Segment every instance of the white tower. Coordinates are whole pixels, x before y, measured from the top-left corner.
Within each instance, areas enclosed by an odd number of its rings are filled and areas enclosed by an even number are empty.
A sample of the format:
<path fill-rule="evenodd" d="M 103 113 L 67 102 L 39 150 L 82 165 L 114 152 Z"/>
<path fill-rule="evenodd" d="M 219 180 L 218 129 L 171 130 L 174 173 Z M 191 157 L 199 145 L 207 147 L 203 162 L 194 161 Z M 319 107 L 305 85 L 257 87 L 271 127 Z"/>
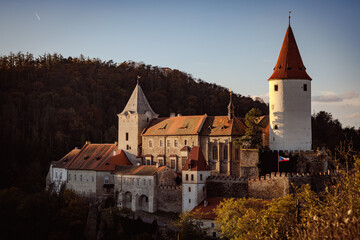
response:
<path fill-rule="evenodd" d="M 302 61 L 289 21 L 289 26 L 286 32 L 280 53 L 273 73 L 269 80 L 269 97 L 270 119 L 269 140 L 270 150 L 311 150 L 312 141 L 311 124 L 311 80 Z"/>
<path fill-rule="evenodd" d="M 182 192 L 182 212 L 190 211 L 201 203 L 205 199 L 206 195 L 206 180 L 210 175 L 210 171 L 208 167 L 204 156 L 199 146 L 194 146 L 191 150 L 187 161 L 182 170 L 182 183 L 183 187 Z"/>
<path fill-rule="evenodd" d="M 140 154 L 141 138 L 140 134 L 147 125 L 150 120 L 159 116 L 153 111 L 142 90 L 138 82 L 133 92 L 124 109 L 118 116 L 119 121 L 118 124 L 118 148 L 124 150 L 127 154 L 129 158 L 132 158 L 132 160 Z"/>

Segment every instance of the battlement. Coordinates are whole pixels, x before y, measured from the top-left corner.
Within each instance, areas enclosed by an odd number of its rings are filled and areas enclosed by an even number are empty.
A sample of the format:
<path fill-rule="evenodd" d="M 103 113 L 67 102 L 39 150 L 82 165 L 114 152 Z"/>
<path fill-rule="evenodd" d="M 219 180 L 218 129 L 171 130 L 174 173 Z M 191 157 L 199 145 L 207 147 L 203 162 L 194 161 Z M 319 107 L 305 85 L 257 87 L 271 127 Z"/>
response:
<path fill-rule="evenodd" d="M 164 185 L 160 185 L 158 188 L 158 189 L 165 190 L 182 190 L 182 187 L 180 186 Z"/>
<path fill-rule="evenodd" d="M 275 150 L 261 149 L 260 152 L 262 153 L 283 154 L 287 156 L 304 155 L 324 154 L 326 154 L 326 148 L 324 147 L 320 147 L 322 148 L 318 148 L 315 150 L 289 150 Z"/>
<path fill-rule="evenodd" d="M 231 182 L 236 183 L 234 182 L 244 183 L 248 182 L 249 179 L 247 178 L 243 178 L 228 176 L 209 176 L 207 179 L 207 181 L 211 181 L 226 182 Z"/>

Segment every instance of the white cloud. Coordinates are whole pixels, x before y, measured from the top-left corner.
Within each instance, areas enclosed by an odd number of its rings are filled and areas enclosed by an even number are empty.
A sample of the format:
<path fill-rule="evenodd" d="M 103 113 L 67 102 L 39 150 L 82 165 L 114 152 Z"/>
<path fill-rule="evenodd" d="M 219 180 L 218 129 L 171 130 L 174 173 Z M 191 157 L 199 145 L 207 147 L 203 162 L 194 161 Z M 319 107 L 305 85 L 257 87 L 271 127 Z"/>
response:
<path fill-rule="evenodd" d="M 40 22 L 40 17 L 36 11 L 35 14 L 35 15 Z"/>
<path fill-rule="evenodd" d="M 358 113 L 355 113 L 345 116 L 346 119 L 360 118 L 360 112 L 356 112 Z"/>
<path fill-rule="evenodd" d="M 326 103 L 335 102 L 343 102 L 344 100 L 357 98 L 359 95 L 353 91 L 349 91 L 341 94 L 337 94 L 332 92 L 325 92 L 324 94 L 316 96 L 313 96 L 312 99 L 313 102 L 328 102 Z"/>

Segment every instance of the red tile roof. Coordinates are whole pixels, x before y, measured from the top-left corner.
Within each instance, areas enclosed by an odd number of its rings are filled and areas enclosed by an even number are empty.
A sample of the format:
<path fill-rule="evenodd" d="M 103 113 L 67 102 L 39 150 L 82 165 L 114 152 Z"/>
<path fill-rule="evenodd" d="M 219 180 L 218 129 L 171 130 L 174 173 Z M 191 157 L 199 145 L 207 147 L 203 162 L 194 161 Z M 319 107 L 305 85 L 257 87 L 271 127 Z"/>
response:
<path fill-rule="evenodd" d="M 298 48 L 296 42 L 294 35 L 290 26 L 289 26 L 286 32 L 284 40 L 281 49 L 274 71 L 269 80 L 280 79 L 300 79 L 311 80 L 310 76 L 306 73 L 306 69 L 304 65 Z"/>
<path fill-rule="evenodd" d="M 107 160 L 111 155 L 112 157 L 113 152 L 117 150 L 117 146 L 113 144 L 92 144 L 88 143 L 83 146 L 83 147 L 79 153 L 68 167 L 68 169 L 79 170 L 94 170 Z"/>
<path fill-rule="evenodd" d="M 207 197 L 207 198 L 191 211 L 191 213 L 195 213 L 199 216 L 195 216 L 195 218 L 202 219 L 211 220 L 215 220 L 216 216 L 215 212 L 214 211 L 221 201 L 222 201 L 226 198 Z M 204 201 L 207 201 L 208 203 L 206 207 L 204 207 Z"/>
<path fill-rule="evenodd" d="M 191 150 L 188 157 L 187 161 L 182 170 L 197 171 L 204 171 L 209 170 L 209 169 L 204 156 L 199 146 L 194 146 Z M 191 169 L 189 169 L 189 164 L 191 164 Z"/>
<path fill-rule="evenodd" d="M 200 131 L 204 121 L 206 119 L 206 115 L 197 115 L 195 116 L 179 116 L 175 117 L 163 118 L 153 119 L 150 123 L 148 127 L 143 131 L 142 135 L 146 136 L 151 135 L 185 135 L 198 134 Z"/>
<path fill-rule="evenodd" d="M 150 176 L 155 174 L 157 173 L 168 167 L 164 166 L 158 167 L 154 165 L 142 165 L 140 166 L 121 166 L 117 167 L 116 172 L 116 174 L 131 175 L 137 175 Z"/>
<path fill-rule="evenodd" d="M 246 128 L 244 124 L 238 119 L 234 117 L 230 120 L 229 121 L 228 116 L 208 116 L 204 124 L 200 133 L 200 135 L 222 136 L 238 135 L 239 136 L 244 135 Z"/>
<path fill-rule="evenodd" d="M 113 171 L 115 170 L 117 166 L 132 165 L 131 163 L 124 152 L 121 150 L 119 154 L 110 157 L 105 161 L 98 167 L 97 166 L 96 171 Z"/>
<path fill-rule="evenodd" d="M 61 159 L 57 161 L 53 161 L 52 163 L 52 167 L 61 168 L 65 168 L 72 163 L 72 160 L 77 156 L 80 151 L 81 150 L 76 148 L 72 150 L 62 158 Z"/>

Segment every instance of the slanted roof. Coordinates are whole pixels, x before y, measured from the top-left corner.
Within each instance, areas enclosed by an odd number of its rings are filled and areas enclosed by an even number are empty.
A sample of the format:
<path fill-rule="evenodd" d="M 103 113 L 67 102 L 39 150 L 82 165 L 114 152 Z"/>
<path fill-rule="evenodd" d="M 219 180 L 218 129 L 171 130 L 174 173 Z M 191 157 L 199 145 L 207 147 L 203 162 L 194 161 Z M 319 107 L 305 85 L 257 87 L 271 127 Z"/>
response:
<path fill-rule="evenodd" d="M 80 150 L 80 149 L 75 148 L 65 155 L 64 157 L 57 161 L 53 161 L 52 163 L 52 167 L 59 168 L 65 168 L 69 165 L 70 165 L 73 159 L 79 154 Z"/>
<path fill-rule="evenodd" d="M 161 171 L 167 167 L 165 166 L 158 167 L 154 165 L 142 165 L 140 166 L 120 166 L 116 168 L 116 174 L 120 175 L 124 175 L 151 176 Z"/>
<path fill-rule="evenodd" d="M 222 201 L 226 198 L 208 197 L 203 201 L 190 212 L 192 213 L 196 213 L 195 218 L 209 220 L 215 220 L 216 216 L 215 212 L 214 211 L 221 201 Z M 204 204 L 204 201 L 207 201 L 207 205 L 205 208 Z"/>
<path fill-rule="evenodd" d="M 204 156 L 199 146 L 193 146 L 189 154 L 189 156 L 182 170 L 193 171 L 204 171 L 209 170 L 209 169 Z M 191 169 L 189 169 L 189 165 L 191 165 Z"/>
<path fill-rule="evenodd" d="M 208 116 L 204 124 L 200 133 L 200 135 L 222 136 L 229 136 L 234 135 L 239 136 L 244 135 L 246 128 L 244 124 L 238 119 L 235 117 L 229 120 L 228 116 Z"/>
<path fill-rule="evenodd" d="M 83 146 L 83 147 L 79 153 L 68 167 L 68 169 L 77 170 L 94 170 L 97 168 L 109 158 L 117 148 L 117 146 L 113 144 L 92 144 L 88 143 Z"/>
<path fill-rule="evenodd" d="M 311 80 L 310 76 L 306 73 L 306 69 L 304 65 L 298 48 L 296 42 L 293 32 L 290 26 L 289 26 L 286 32 L 285 36 L 280 52 L 274 71 L 269 80 L 280 79 L 300 79 Z"/>
<path fill-rule="evenodd" d="M 98 167 L 97 166 L 96 171 L 113 171 L 117 168 L 115 167 L 118 166 L 132 165 L 131 163 L 124 152 L 121 149 L 120 153 L 114 156 L 111 156 Z"/>
<path fill-rule="evenodd" d="M 144 130 L 142 134 L 143 136 L 160 135 L 191 135 L 199 133 L 204 122 L 206 118 L 206 115 L 196 115 L 194 116 L 182 116 L 163 118 L 153 119 L 150 123 L 148 127 Z"/>
<path fill-rule="evenodd" d="M 260 116 L 257 120 L 256 118 L 258 124 L 259 124 L 262 129 L 266 128 L 269 124 L 269 115 L 262 115 L 264 116 Z"/>
<path fill-rule="evenodd" d="M 145 114 L 148 111 L 152 113 L 152 115 L 156 115 L 156 114 L 152 109 L 149 103 L 144 94 L 142 89 L 139 84 L 137 84 L 125 107 L 123 111 L 119 114 L 125 114 L 126 112 L 135 113 Z"/>

